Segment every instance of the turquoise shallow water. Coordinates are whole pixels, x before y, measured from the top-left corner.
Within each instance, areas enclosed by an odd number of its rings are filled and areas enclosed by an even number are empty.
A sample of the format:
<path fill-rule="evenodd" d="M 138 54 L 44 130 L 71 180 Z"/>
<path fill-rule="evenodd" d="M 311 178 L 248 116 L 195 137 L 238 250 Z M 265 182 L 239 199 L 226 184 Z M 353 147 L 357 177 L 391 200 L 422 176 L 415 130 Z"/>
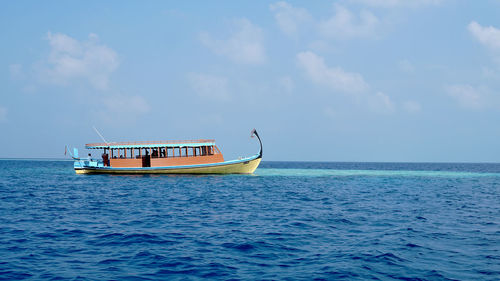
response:
<path fill-rule="evenodd" d="M 356 163 L 264 162 L 254 175 L 198 176 L 143 176 L 75 175 L 70 162 L 25 160 L 21 161 L 0 160 L 0 280 L 196 280 L 201 279 L 230 280 L 333 280 L 500 280 L 500 164 Z"/>
<path fill-rule="evenodd" d="M 297 177 L 345 177 L 352 176 L 395 177 L 430 177 L 453 178 L 463 178 L 486 177 L 493 177 L 500 178 L 500 173 L 485 172 L 449 171 L 430 171 L 426 170 L 422 171 L 400 170 L 349 170 L 327 169 L 303 169 L 291 168 L 287 169 L 281 168 L 262 168 L 253 175 L 258 176 L 274 176 Z"/>

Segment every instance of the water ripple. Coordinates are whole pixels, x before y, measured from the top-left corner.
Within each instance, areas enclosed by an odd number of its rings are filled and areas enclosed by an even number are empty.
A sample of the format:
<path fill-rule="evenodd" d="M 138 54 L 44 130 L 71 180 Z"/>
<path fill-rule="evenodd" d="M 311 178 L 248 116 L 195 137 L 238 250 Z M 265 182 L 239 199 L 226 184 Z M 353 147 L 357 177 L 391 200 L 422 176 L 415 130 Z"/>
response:
<path fill-rule="evenodd" d="M 256 175 L 202 176 L 143 176 L 75 175 L 71 168 L 71 162 L 43 161 L 0 161 L 0 280 L 270 280 L 500 280 L 500 164 L 318 163 L 263 162 Z"/>

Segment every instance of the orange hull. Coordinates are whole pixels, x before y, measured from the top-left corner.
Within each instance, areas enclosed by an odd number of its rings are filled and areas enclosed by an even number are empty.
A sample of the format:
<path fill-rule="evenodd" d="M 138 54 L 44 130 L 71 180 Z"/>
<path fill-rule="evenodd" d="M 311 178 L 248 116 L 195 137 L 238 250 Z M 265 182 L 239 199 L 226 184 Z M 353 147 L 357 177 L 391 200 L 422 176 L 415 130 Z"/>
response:
<path fill-rule="evenodd" d="M 215 154 L 213 155 L 198 156 L 180 157 L 156 158 L 151 158 L 150 167 L 180 166 L 187 165 L 191 165 L 204 164 L 224 162 L 223 154 Z M 142 159 L 121 158 L 114 158 L 110 160 L 110 166 L 113 167 L 120 168 L 124 167 L 129 168 L 135 168 L 143 167 Z"/>

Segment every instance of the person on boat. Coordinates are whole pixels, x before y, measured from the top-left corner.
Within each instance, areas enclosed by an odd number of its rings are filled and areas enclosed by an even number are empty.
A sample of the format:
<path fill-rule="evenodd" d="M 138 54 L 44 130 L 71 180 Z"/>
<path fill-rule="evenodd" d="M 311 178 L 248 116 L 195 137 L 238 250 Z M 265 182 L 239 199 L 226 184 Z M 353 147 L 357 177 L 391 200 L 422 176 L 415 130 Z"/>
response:
<path fill-rule="evenodd" d="M 108 154 L 104 152 L 102 155 L 103 162 L 104 166 L 108 166 L 108 159 L 109 161 L 108 156 Z"/>
<path fill-rule="evenodd" d="M 89 162 L 92 160 L 91 157 L 91 153 L 89 153 L 87 158 Z"/>

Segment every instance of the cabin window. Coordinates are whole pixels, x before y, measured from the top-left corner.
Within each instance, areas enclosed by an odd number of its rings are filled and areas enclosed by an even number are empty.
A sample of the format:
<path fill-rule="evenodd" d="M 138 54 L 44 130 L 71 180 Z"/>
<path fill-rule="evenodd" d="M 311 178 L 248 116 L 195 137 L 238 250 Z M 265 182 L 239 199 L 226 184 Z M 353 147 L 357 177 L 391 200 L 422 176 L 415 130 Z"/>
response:
<path fill-rule="evenodd" d="M 151 157 L 153 158 L 157 158 L 159 157 L 159 153 L 157 148 L 153 148 L 152 150 Z"/>

